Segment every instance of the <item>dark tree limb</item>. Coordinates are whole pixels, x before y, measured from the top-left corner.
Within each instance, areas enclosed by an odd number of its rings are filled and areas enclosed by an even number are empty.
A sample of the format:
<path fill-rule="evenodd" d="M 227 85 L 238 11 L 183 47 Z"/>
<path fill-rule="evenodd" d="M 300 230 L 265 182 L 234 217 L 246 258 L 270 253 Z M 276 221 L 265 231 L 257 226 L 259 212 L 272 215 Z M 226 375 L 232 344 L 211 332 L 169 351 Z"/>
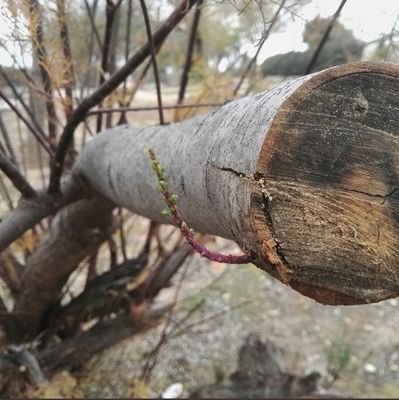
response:
<path fill-rule="evenodd" d="M 75 129 L 84 119 L 91 108 L 98 104 L 108 95 L 121 83 L 125 80 L 127 76 L 135 70 L 150 54 L 150 46 L 147 42 L 133 55 L 125 65 L 118 70 L 94 92 L 85 98 L 77 107 L 71 117 L 68 121 L 61 136 L 56 152 L 55 159 L 52 165 L 50 176 L 49 193 L 57 193 L 60 188 L 60 180 L 66 153 L 69 146 L 72 140 Z M 177 24 L 181 21 L 197 0 L 183 0 L 176 8 L 162 25 L 154 32 L 153 39 L 154 46 L 158 47 L 173 30 Z"/>
<path fill-rule="evenodd" d="M 0 111 L 0 129 L 2 136 L 4 140 L 5 148 L 6 148 L 11 162 L 16 166 L 14 167 L 19 168 L 17 158 L 14 149 L 13 144 L 12 144 L 8 130 L 3 121 L 2 115 Z M 5 153 L 5 149 L 1 149 L 4 153 Z"/>
<path fill-rule="evenodd" d="M 145 0 L 140 0 L 142 10 L 145 24 L 150 51 L 152 65 L 153 67 L 154 77 L 156 88 L 158 106 L 159 118 L 160 125 L 164 125 L 164 119 L 162 103 L 161 88 L 159 75 L 158 66 L 156 58 L 156 52 L 151 31 L 151 26 L 146 5 Z"/>
<path fill-rule="evenodd" d="M 121 1 L 107 0 L 106 3 L 106 20 L 104 37 L 102 45 L 102 54 L 101 67 L 99 81 L 99 87 L 105 82 L 107 73 L 109 72 L 110 56 L 114 49 L 111 48 L 112 39 L 114 32 L 114 27 L 116 19 L 116 15 Z M 100 113 L 97 117 L 97 121 L 96 130 L 98 134 L 102 129 L 102 116 Z M 101 108 L 101 103 L 99 103 L 99 104 Z"/>
<path fill-rule="evenodd" d="M 11 252 L 6 250 L 0 254 L 0 276 L 13 296 L 14 296 L 19 292 L 20 288 L 21 281 L 24 269 L 23 265 L 19 263 L 15 256 Z"/>
<path fill-rule="evenodd" d="M 0 150 L 0 169 L 10 180 L 13 184 L 16 189 L 27 199 L 36 198 L 37 194 L 36 192 L 21 173 L 18 169 L 4 153 Z"/>
<path fill-rule="evenodd" d="M 26 199 L 22 198 L 19 203 L 17 208 L 13 209 L 0 223 L 0 252 L 7 248 L 13 242 L 19 238 L 24 232 L 33 227 L 44 218 L 54 213 L 63 207 L 74 202 L 88 194 L 87 188 L 83 182 L 77 177 L 73 175 L 66 180 L 63 186 L 61 195 L 57 196 L 53 196 L 46 194 L 40 194 L 35 198 Z"/>
<path fill-rule="evenodd" d="M 71 115 L 73 111 L 73 93 L 75 78 L 69 35 L 68 25 L 66 19 L 67 18 L 65 10 L 65 0 L 57 0 L 57 17 L 59 28 L 64 58 L 66 64 L 65 75 L 64 77 L 66 81 L 65 88 L 65 92 L 66 98 L 63 102 L 64 106 L 64 110 L 67 121 Z"/>
<path fill-rule="evenodd" d="M 3 179 L 1 175 L 0 176 L 0 186 L 2 191 L 3 197 L 4 195 L 6 202 L 7 200 L 9 210 L 13 210 L 15 208 L 14 205 L 13 200 L 11 196 L 7 186 L 5 184 Z"/>
<path fill-rule="evenodd" d="M 11 109 L 16 115 L 25 125 L 28 129 L 34 136 L 38 142 L 46 151 L 51 157 L 53 153 L 46 140 L 41 137 L 41 136 L 37 131 L 27 119 L 19 110 L 8 98 L 0 89 L 0 97 Z"/>
<path fill-rule="evenodd" d="M 93 32 L 98 47 L 101 53 L 101 55 L 103 51 L 101 39 L 96 25 L 95 22 L 95 18 L 93 13 L 88 2 L 88 0 L 84 0 L 84 4 L 85 4 L 90 23 L 91 27 L 91 32 Z M 98 0 L 96 0 L 93 6 L 94 12 L 96 11 Z"/>
<path fill-rule="evenodd" d="M 18 99 L 24 110 L 30 118 L 33 124 L 37 131 L 37 134 L 41 136 L 45 142 L 46 140 L 47 142 L 47 138 L 39 123 L 37 121 L 34 114 L 29 106 L 27 105 L 22 96 L 18 91 L 13 83 L 8 76 L 8 75 L 4 70 L 2 66 L 0 66 L 0 72 L 3 77 L 12 91 L 16 99 Z M 34 82 L 28 81 L 31 85 L 35 83 Z M 29 75 L 27 79 L 32 79 Z"/>
<path fill-rule="evenodd" d="M 45 94 L 45 101 L 47 113 L 49 139 L 51 148 L 55 150 L 57 135 L 57 116 L 53 91 L 54 92 L 52 80 L 49 74 L 48 67 L 48 58 L 44 40 L 44 36 L 41 15 L 40 5 L 38 0 L 29 0 L 29 8 L 31 29 L 35 34 L 33 42 L 33 46 L 35 50 L 41 75 L 43 87 Z"/>
<path fill-rule="evenodd" d="M 42 326 L 44 316 L 49 307 L 57 301 L 63 287 L 70 275 L 84 258 L 96 251 L 111 233 L 111 227 L 113 204 L 100 197 L 81 200 L 61 210 L 53 220 L 49 231 L 33 254 L 29 257 L 24 274 L 19 295 L 16 297 L 13 311 L 17 314 L 29 312 L 25 317 L 18 320 L 17 328 L 8 334 L 13 342 L 33 337 L 38 332 Z"/>
<path fill-rule="evenodd" d="M 71 300 L 67 305 L 55 307 L 48 319 L 49 330 L 56 331 L 62 330 L 63 334 L 70 335 L 77 332 L 81 323 L 93 318 L 101 318 L 114 312 L 118 312 L 122 308 L 126 308 L 127 304 L 130 300 L 128 293 L 127 285 L 136 279 L 147 264 L 140 259 L 131 259 L 121 264 L 88 282 L 83 292 L 79 295 Z"/>
<path fill-rule="evenodd" d="M 98 0 L 94 0 L 93 3 L 92 10 L 87 0 L 83 0 L 85 5 L 89 19 L 91 27 L 90 34 L 90 38 L 88 42 L 87 59 L 87 65 L 91 65 L 93 57 L 94 49 L 94 45 L 96 44 L 100 51 L 102 51 L 101 46 L 101 41 L 99 37 L 98 31 L 94 21 L 94 16 L 97 10 Z M 89 68 L 84 72 L 79 94 L 79 102 L 83 97 L 84 91 L 88 84 L 90 80 L 90 76 L 91 68 Z"/>
<path fill-rule="evenodd" d="M 278 20 L 278 18 L 284 6 L 286 0 L 282 0 L 278 8 L 271 21 L 267 30 L 264 34 L 262 39 L 254 56 L 250 61 L 242 74 L 238 83 L 233 92 L 233 96 L 236 96 L 242 85 L 245 79 L 253 66 L 256 62 L 258 56 L 265 43 L 270 35 L 271 32 Z"/>
<path fill-rule="evenodd" d="M 49 375 L 57 371 L 74 366 L 78 366 L 100 352 L 118 343 L 131 336 L 143 333 L 160 323 L 165 314 L 170 310 L 170 304 L 157 309 L 147 309 L 140 319 L 136 320 L 131 315 L 125 314 L 120 315 L 114 318 L 98 322 L 95 326 L 86 332 L 82 332 L 73 337 L 51 347 L 45 350 L 37 356 L 40 364 L 44 372 Z"/>
<path fill-rule="evenodd" d="M 341 0 L 341 2 L 339 6 L 336 11 L 331 18 L 326 30 L 323 35 L 307 66 L 305 70 L 305 75 L 311 73 L 315 64 L 326 42 L 327 41 L 331 31 L 335 24 L 341 12 L 347 1 L 348 0 Z"/>
<path fill-rule="evenodd" d="M 188 244 L 184 243 L 182 244 L 178 244 L 168 256 L 165 260 L 163 260 L 153 272 L 149 278 L 146 285 L 143 289 L 146 297 L 153 298 L 165 287 L 169 284 L 170 280 L 175 274 L 182 265 L 187 258 L 193 253 L 193 249 Z"/>
<path fill-rule="evenodd" d="M 177 104 L 181 104 L 183 102 L 188 81 L 190 70 L 191 70 L 193 54 L 197 35 L 203 1 L 204 0 L 199 0 L 196 6 L 191 27 L 190 33 L 184 66 L 180 81 L 180 85 Z"/>

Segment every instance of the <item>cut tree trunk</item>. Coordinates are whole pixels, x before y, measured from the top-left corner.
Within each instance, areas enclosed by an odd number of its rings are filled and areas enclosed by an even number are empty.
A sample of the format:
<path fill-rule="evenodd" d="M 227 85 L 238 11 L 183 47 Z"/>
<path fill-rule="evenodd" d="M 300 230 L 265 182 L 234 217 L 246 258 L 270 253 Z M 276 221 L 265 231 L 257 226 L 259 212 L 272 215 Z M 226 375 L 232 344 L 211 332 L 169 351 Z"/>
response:
<path fill-rule="evenodd" d="M 215 112 L 176 124 L 144 128 L 118 127 L 96 137 L 87 145 L 77 162 L 75 169 L 94 189 L 117 204 L 154 220 L 165 223 L 172 222 L 159 214 L 164 206 L 147 153 L 151 147 L 166 171 L 171 192 L 179 195 L 178 206 L 189 226 L 198 231 L 233 239 L 243 248 L 257 254 L 254 263 L 297 291 L 324 304 L 354 304 L 375 302 L 399 295 L 399 265 L 398 250 L 399 214 L 399 67 L 392 64 L 366 62 L 343 65 L 286 82 L 268 92 L 230 102 Z"/>

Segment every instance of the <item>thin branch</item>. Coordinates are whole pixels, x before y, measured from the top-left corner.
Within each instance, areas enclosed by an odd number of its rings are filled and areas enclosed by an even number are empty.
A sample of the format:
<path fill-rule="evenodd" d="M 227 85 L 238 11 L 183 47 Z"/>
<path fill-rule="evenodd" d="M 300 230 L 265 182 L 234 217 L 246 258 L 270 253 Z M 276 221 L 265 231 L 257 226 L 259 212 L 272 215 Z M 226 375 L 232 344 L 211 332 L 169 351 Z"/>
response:
<path fill-rule="evenodd" d="M 115 19 L 118 8 L 120 4 L 120 0 L 116 3 L 112 0 L 106 0 L 106 23 L 103 43 L 102 46 L 102 56 L 100 74 L 99 83 L 99 87 L 105 82 L 107 74 L 109 71 L 110 58 L 111 51 L 113 51 L 111 44 L 114 31 Z M 98 113 L 97 119 L 96 130 L 98 134 L 102 129 L 102 115 Z M 101 102 L 99 105 L 101 106 Z"/>
<path fill-rule="evenodd" d="M 37 193 L 30 185 L 22 175 L 17 168 L 4 153 L 0 151 L 0 170 L 4 172 L 4 174 L 8 177 L 15 187 L 22 195 L 24 197 L 28 199 L 37 197 Z"/>
<path fill-rule="evenodd" d="M 251 303 L 252 301 L 253 303 L 255 299 L 246 299 L 220 311 L 214 313 L 200 320 L 187 325 L 182 328 L 171 333 L 170 337 L 168 338 L 173 339 L 187 333 L 188 330 L 192 329 L 192 328 L 223 316 L 225 314 L 237 308 L 239 308 Z"/>
<path fill-rule="evenodd" d="M 0 255 L 0 276 L 14 297 L 19 292 L 24 269 L 24 266 L 21 264 L 19 262 L 11 251 L 5 250 Z"/>
<path fill-rule="evenodd" d="M 124 229 L 123 212 L 123 211 L 122 207 L 118 207 L 117 210 L 118 215 L 119 219 L 119 227 L 120 243 L 123 260 L 124 261 L 128 260 L 127 259 L 126 242 Z"/>
<path fill-rule="evenodd" d="M 259 54 L 270 34 L 277 21 L 286 1 L 287 0 L 282 0 L 270 23 L 268 28 L 264 34 L 262 39 L 254 56 L 250 61 L 241 76 L 240 80 L 235 88 L 233 92 L 233 96 L 236 96 L 242 85 L 246 77 L 255 63 Z"/>
<path fill-rule="evenodd" d="M 56 151 L 55 159 L 52 165 L 50 177 L 49 193 L 57 193 L 60 189 L 60 180 L 67 150 L 72 140 L 75 129 L 85 118 L 89 110 L 98 104 L 124 81 L 128 75 L 132 73 L 150 54 L 150 45 L 147 43 L 140 47 L 137 51 L 129 60 L 125 65 L 118 70 L 105 82 L 91 94 L 84 99 L 77 107 L 65 126 L 58 145 Z M 190 10 L 197 0 L 184 0 L 176 8 L 168 18 L 156 31 L 153 36 L 153 42 L 156 47 L 160 46 L 169 34 Z"/>
<path fill-rule="evenodd" d="M 177 104 L 181 104 L 183 102 L 188 81 L 189 74 L 191 69 L 192 63 L 193 54 L 197 35 L 203 0 L 199 0 L 196 6 L 193 18 L 188 45 L 185 62 L 181 78 Z"/>
<path fill-rule="evenodd" d="M 326 42 L 327 41 L 331 31 L 347 1 L 348 0 L 341 0 L 341 2 L 335 13 L 333 15 L 327 27 L 327 28 L 322 37 L 305 70 L 305 75 L 310 74 L 313 69 L 320 54 Z"/>
<path fill-rule="evenodd" d="M 19 153 L 21 157 L 23 174 L 24 174 L 25 178 L 28 179 L 28 171 L 26 157 L 26 152 L 24 146 L 24 141 L 22 131 L 21 122 L 18 118 L 16 121 L 17 126 L 16 131 L 17 129 L 17 133 L 19 145 Z M 36 142 L 39 146 L 41 145 L 40 144 Z"/>
<path fill-rule="evenodd" d="M 97 45 L 102 55 L 103 48 L 102 50 L 102 45 L 100 36 L 97 28 L 95 23 L 94 14 L 96 10 L 97 6 L 97 1 L 95 1 L 93 7 L 94 13 L 93 13 L 87 0 L 84 0 L 84 1 L 89 19 L 91 26 L 91 32 L 93 33 L 97 43 Z"/>
<path fill-rule="evenodd" d="M 69 179 L 66 179 L 63 183 L 61 196 L 50 196 L 46 194 L 40 194 L 38 197 L 29 199 L 22 198 L 19 202 L 18 206 L 3 219 L 0 223 L 0 253 L 17 239 L 25 232 L 33 227 L 45 217 L 54 213 L 63 207 L 74 202 L 87 195 L 87 189 L 84 183 L 75 176 L 72 175 Z"/>
<path fill-rule="evenodd" d="M 46 95 L 45 100 L 47 115 L 50 144 L 52 148 L 56 148 L 57 130 L 57 117 L 53 92 L 53 87 L 52 80 L 49 74 L 48 67 L 48 59 L 46 49 L 44 43 L 44 36 L 41 15 L 40 5 L 38 0 L 29 0 L 30 23 L 35 34 L 34 40 L 32 41 L 36 54 L 42 79 L 43 88 Z"/>
<path fill-rule="evenodd" d="M 131 41 L 130 39 L 131 31 L 132 9 L 132 0 L 128 0 L 128 9 L 126 25 L 125 40 L 125 64 L 128 60 L 130 51 L 130 45 Z M 127 93 L 127 77 L 123 83 L 122 100 L 118 102 L 120 106 L 129 106 L 129 101 L 126 101 Z M 119 120 L 117 125 L 127 124 L 126 114 L 124 111 L 120 116 Z"/>
<path fill-rule="evenodd" d="M 42 146 L 50 156 L 51 158 L 53 155 L 52 151 L 50 148 L 47 142 L 38 134 L 36 130 L 32 125 L 13 103 L 9 100 L 7 96 L 0 90 L 0 98 L 4 100 L 4 101 L 11 109 L 21 121 L 25 124 L 29 131 L 33 134 L 36 139 Z"/>
<path fill-rule="evenodd" d="M 37 121 L 30 107 L 27 105 L 22 96 L 17 90 L 15 86 L 4 70 L 2 66 L 0 66 L 0 72 L 1 74 L 12 91 L 15 97 L 21 104 L 23 108 L 30 118 L 36 129 L 39 135 L 40 134 L 41 135 L 43 139 L 47 141 L 46 135 L 45 134 L 40 125 Z M 34 84 L 33 80 L 30 84 Z"/>
<path fill-rule="evenodd" d="M 128 60 L 130 51 L 130 45 L 131 41 L 130 39 L 131 31 L 132 9 L 132 0 L 128 0 L 128 9 L 126 25 L 125 42 L 125 64 Z M 127 81 L 125 78 L 123 86 L 123 99 L 125 98 L 127 89 Z"/>
<path fill-rule="evenodd" d="M 22 66 L 21 65 L 19 61 L 13 52 L 11 52 L 7 46 L 1 41 L 0 42 L 0 46 L 7 54 L 13 61 L 13 64 L 17 66 L 18 68 L 23 74 L 28 82 L 33 86 L 35 86 L 35 84 L 34 80 L 29 74 L 27 70 Z"/>
<path fill-rule="evenodd" d="M 65 90 L 66 99 L 63 102 L 65 115 L 67 120 L 71 115 L 73 111 L 73 92 L 75 77 L 72 59 L 72 55 L 70 43 L 69 36 L 68 26 L 66 21 L 65 4 L 65 0 L 57 0 L 57 18 L 59 26 L 60 35 L 60 39 L 61 39 L 64 58 L 66 65 L 65 75 L 64 77 L 66 81 Z"/>
<path fill-rule="evenodd" d="M 160 125 L 164 125 L 164 118 L 162 104 L 161 90 L 160 83 L 158 67 L 156 57 L 156 53 L 155 49 L 152 35 L 151 31 L 151 27 L 146 5 L 144 0 L 140 0 L 142 10 L 145 24 L 150 51 L 156 87 L 157 99 L 158 105 L 159 119 Z"/>
<path fill-rule="evenodd" d="M 8 130 L 3 121 L 2 114 L 0 111 L 0 130 L 3 137 L 4 138 L 5 146 L 7 150 L 10 157 L 11 162 L 18 168 L 18 163 L 14 149 L 13 145 L 12 144 Z"/>
<path fill-rule="evenodd" d="M 1 175 L 0 176 L 0 186 L 2 190 L 4 196 L 8 204 L 8 206 L 9 210 L 13 210 L 15 208 L 13 202 L 12 198 L 7 187 L 4 182 Z"/>
<path fill-rule="evenodd" d="M 113 319 L 98 322 L 95 326 L 85 332 L 81 332 L 75 336 L 52 346 L 38 355 L 39 362 L 45 372 L 50 373 L 72 366 L 80 365 L 92 357 L 99 352 L 131 336 L 147 331 L 160 323 L 166 312 L 170 309 L 170 304 L 160 308 L 155 308 L 147 310 L 139 321 L 135 321 L 131 315 L 122 314 Z"/>
<path fill-rule="evenodd" d="M 87 0 L 85 0 L 86 9 L 88 13 L 91 26 L 90 34 L 90 38 L 88 42 L 88 52 L 87 50 L 88 58 L 87 65 L 90 66 L 92 65 L 92 61 L 94 49 L 95 40 L 94 39 L 98 37 L 99 38 L 97 29 L 94 22 L 94 18 L 97 8 L 98 0 L 94 0 L 93 5 L 93 11 L 91 11 L 90 7 L 87 2 Z M 83 94 L 90 81 L 91 72 L 91 68 L 87 68 L 85 72 L 83 73 L 83 77 L 80 89 L 77 103 L 83 98 Z M 102 52 L 101 46 L 97 40 L 96 42 L 99 47 Z M 96 37 L 95 32 L 97 35 Z"/>
<path fill-rule="evenodd" d="M 129 105 L 133 100 L 138 90 L 143 82 L 150 67 L 152 63 L 153 62 L 150 58 L 147 63 L 144 66 L 138 78 L 135 82 L 134 86 L 132 89 L 128 99 L 123 105 L 126 107 L 130 106 Z M 119 125 L 126 123 L 127 123 L 125 112 L 123 112 L 120 117 L 118 124 Z M 156 55 L 160 51 L 161 47 L 162 46 L 160 46 L 156 48 Z M 158 110 L 158 106 L 154 109 Z M 163 109 L 165 109 L 165 106 L 163 106 Z"/>
<path fill-rule="evenodd" d="M 169 328 L 172 322 L 172 317 L 175 310 L 175 306 L 182 287 L 183 281 L 185 280 L 188 268 L 188 265 L 186 264 L 182 274 L 178 282 L 172 301 L 172 306 L 169 312 L 168 311 L 167 319 L 164 325 L 157 344 L 147 357 L 146 362 L 142 370 L 140 378 L 147 382 L 149 381 L 152 372 L 155 366 L 162 346 L 168 341 L 169 333 Z"/>
<path fill-rule="evenodd" d="M 148 151 L 152 167 L 157 177 L 159 190 L 167 207 L 160 213 L 163 215 L 172 217 L 175 224 L 180 230 L 186 241 L 193 249 L 203 257 L 215 262 L 233 264 L 245 264 L 251 262 L 255 256 L 249 252 L 239 255 L 227 254 L 223 254 L 209 250 L 195 239 L 192 230 L 188 227 L 176 205 L 177 203 L 177 195 L 170 193 L 168 189 L 168 183 L 166 179 L 165 172 L 158 162 L 152 149 Z"/>

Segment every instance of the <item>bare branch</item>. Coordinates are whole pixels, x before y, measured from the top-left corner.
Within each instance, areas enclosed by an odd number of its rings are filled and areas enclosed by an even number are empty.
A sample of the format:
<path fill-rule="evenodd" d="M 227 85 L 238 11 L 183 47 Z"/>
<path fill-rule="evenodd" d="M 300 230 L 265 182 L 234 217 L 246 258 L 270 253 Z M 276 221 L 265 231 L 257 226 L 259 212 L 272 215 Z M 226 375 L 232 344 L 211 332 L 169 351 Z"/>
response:
<path fill-rule="evenodd" d="M 91 199 L 83 199 L 61 210 L 53 220 L 51 227 L 51 235 L 45 236 L 35 252 L 29 257 L 24 274 L 20 292 L 15 301 L 14 312 L 19 315 L 29 309 L 29 314 L 18 321 L 21 328 L 19 332 L 15 332 L 13 339 L 17 341 L 27 337 L 31 338 L 39 331 L 45 311 L 58 299 L 63 287 L 70 275 L 84 258 L 96 251 L 100 244 L 104 242 L 111 232 L 110 227 L 112 219 L 113 204 L 101 197 L 96 197 Z"/>
<path fill-rule="evenodd" d="M 132 0 L 128 0 L 128 9 L 126 25 L 125 42 L 125 62 L 127 62 L 129 57 L 130 47 L 131 39 L 130 41 L 131 30 L 132 10 Z M 127 90 L 127 80 L 125 79 L 123 87 L 123 99 L 125 98 Z"/>
<path fill-rule="evenodd" d="M 0 276 L 1 278 L 7 286 L 11 293 L 14 296 L 19 292 L 21 280 L 23 273 L 24 268 L 10 251 L 6 250 L 0 254 Z"/>
<path fill-rule="evenodd" d="M 106 0 L 106 22 L 104 38 L 102 45 L 102 55 L 99 85 L 100 86 L 105 82 L 107 73 L 109 72 L 111 51 L 115 51 L 111 47 L 112 38 L 114 33 L 114 27 L 116 19 L 116 15 L 120 2 L 114 3 L 114 0 Z M 97 120 L 96 131 L 99 132 L 102 130 L 102 115 L 98 113 Z M 101 102 L 99 105 L 101 106 Z"/>
<path fill-rule="evenodd" d="M 34 198 L 28 199 L 22 198 L 19 203 L 17 208 L 10 212 L 0 223 L 0 253 L 24 233 L 24 232 L 33 227 L 45 217 L 54 213 L 66 205 L 74 202 L 88 194 L 85 185 L 76 176 L 72 175 L 70 179 L 66 179 L 63 185 L 61 195 L 54 196 L 50 196 L 46 194 L 42 194 Z"/>
<path fill-rule="evenodd" d="M 103 50 L 101 41 L 99 33 L 96 24 L 95 25 L 94 15 L 87 0 L 84 0 L 84 1 L 89 19 L 91 26 L 91 30 L 94 35 L 95 39 L 96 39 L 97 45 L 101 53 L 102 53 Z M 97 6 L 98 0 L 94 1 L 93 9 L 94 13 L 95 13 Z"/>
<path fill-rule="evenodd" d="M 72 140 L 75 129 L 84 119 L 91 108 L 98 104 L 118 86 L 130 74 L 150 55 L 150 46 L 147 42 L 133 55 L 125 65 L 118 70 L 94 92 L 85 98 L 75 110 L 71 117 L 68 121 L 61 136 L 56 152 L 55 159 L 52 165 L 50 179 L 49 192 L 54 193 L 58 192 L 60 188 L 60 179 L 67 150 Z M 169 34 L 182 19 L 196 2 L 198 0 L 184 0 L 176 8 L 168 18 L 155 32 L 153 36 L 153 42 L 156 47 L 160 46 Z"/>
<path fill-rule="evenodd" d="M 66 98 L 63 103 L 66 119 L 69 118 L 73 111 L 73 91 L 75 79 L 72 58 L 72 54 L 70 44 L 68 26 L 66 21 L 65 4 L 65 0 L 57 0 L 57 16 L 60 32 L 60 34 L 65 62 L 67 67 L 65 73 L 66 82 L 65 90 Z"/>
<path fill-rule="evenodd" d="M 0 66 L 0 72 L 3 77 L 12 91 L 15 97 L 21 104 L 25 112 L 27 113 L 35 127 L 37 131 L 42 137 L 46 142 L 47 140 L 46 136 L 40 125 L 37 121 L 31 109 L 26 103 L 23 98 L 21 94 L 17 91 L 15 86 L 8 76 L 6 72 L 4 70 L 2 66 Z M 34 84 L 33 80 L 32 82 L 28 82 L 31 84 Z M 29 79 L 31 79 L 30 76 Z"/>
<path fill-rule="evenodd" d="M 11 109 L 21 121 L 25 124 L 28 129 L 51 157 L 53 154 L 47 142 L 41 136 L 27 119 L 19 110 L 8 98 L 0 89 L 0 98 L 4 100 L 4 101 Z"/>
<path fill-rule="evenodd" d="M 8 204 L 8 206 L 9 210 L 13 210 L 14 208 L 13 200 L 10 194 L 8 189 L 3 180 L 1 174 L 0 176 L 0 186 L 2 190 L 4 196 Z"/>
<path fill-rule="evenodd" d="M 4 174 L 8 177 L 15 187 L 24 197 L 28 199 L 37 197 L 37 193 L 30 185 L 19 171 L 18 169 L 4 153 L 0 150 L 0 170 L 4 172 Z"/>
<path fill-rule="evenodd" d="M 158 107 L 160 125 L 164 125 L 164 118 L 162 104 L 162 100 L 160 82 L 157 62 L 156 57 L 156 53 L 154 45 L 151 31 L 151 27 L 146 5 L 144 0 L 140 0 L 142 10 L 145 24 L 150 51 L 153 69 L 156 88 Z"/>
<path fill-rule="evenodd" d="M 2 114 L 0 111 L 0 130 L 3 137 L 4 138 L 5 146 L 7 150 L 10 157 L 11 162 L 18 168 L 18 163 L 14 149 L 13 145 L 12 144 L 8 130 L 3 121 Z M 3 149 L 4 153 L 6 152 Z"/>
<path fill-rule="evenodd" d="M 255 63 L 259 54 L 270 34 L 277 21 L 286 1 L 287 0 L 282 0 L 279 6 L 270 23 L 268 28 L 263 37 L 254 56 L 250 61 L 241 76 L 240 80 L 235 88 L 233 92 L 233 96 L 236 96 L 242 85 L 246 77 Z"/>
<path fill-rule="evenodd" d="M 141 319 L 136 321 L 131 315 L 122 314 L 113 319 L 98 322 L 95 326 L 86 332 L 82 332 L 73 337 L 51 347 L 43 351 L 38 357 L 40 365 L 42 365 L 44 372 L 53 373 L 67 367 L 79 365 L 88 360 L 96 354 L 129 337 L 141 333 L 143 333 L 160 323 L 166 312 L 170 309 L 170 304 L 162 307 L 150 309 L 145 312 Z"/>
<path fill-rule="evenodd" d="M 181 78 L 177 104 L 181 104 L 183 102 L 188 81 L 188 79 L 192 64 L 192 60 L 198 29 L 202 6 L 204 0 L 199 0 L 196 7 L 193 18 L 188 45 L 185 62 Z"/>
<path fill-rule="evenodd" d="M 49 74 L 48 67 L 48 62 L 46 49 L 44 43 L 44 37 L 41 16 L 40 4 L 39 4 L 38 0 L 29 0 L 30 22 L 32 26 L 32 31 L 35 32 L 35 37 L 33 41 L 33 45 L 35 49 L 43 84 L 45 95 L 45 101 L 47 113 L 50 147 L 55 148 L 56 139 L 57 137 L 57 117 L 53 93 L 53 87 L 52 80 Z"/>
<path fill-rule="evenodd" d="M 306 68 L 304 75 L 308 74 L 313 71 L 312 70 L 329 36 L 331 31 L 341 12 L 347 1 L 348 0 L 341 0 L 341 2 L 338 8 L 331 18 L 327 28 L 322 37 Z"/>

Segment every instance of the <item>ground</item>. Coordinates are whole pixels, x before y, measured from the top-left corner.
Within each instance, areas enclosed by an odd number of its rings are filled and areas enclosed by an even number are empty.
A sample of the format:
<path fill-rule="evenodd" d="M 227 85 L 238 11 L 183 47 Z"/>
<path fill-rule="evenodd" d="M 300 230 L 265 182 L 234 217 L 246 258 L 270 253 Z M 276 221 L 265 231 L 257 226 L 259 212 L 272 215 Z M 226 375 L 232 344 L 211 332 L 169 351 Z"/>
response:
<path fill-rule="evenodd" d="M 258 332 L 262 338 L 273 341 L 285 350 L 287 361 L 293 371 L 301 375 L 317 370 L 323 375 L 321 386 L 352 396 L 364 396 L 399 397 L 399 342 L 397 335 L 399 302 L 395 299 L 371 305 L 334 307 L 321 305 L 295 292 L 252 265 L 240 266 L 221 266 L 196 257 L 188 266 L 186 281 L 173 320 L 178 320 L 199 303 L 203 304 L 179 329 L 183 332 L 163 345 L 148 385 L 154 395 L 158 395 L 173 383 L 179 382 L 183 384 L 185 395 L 199 386 L 212 383 L 226 377 L 235 370 L 238 349 L 246 335 L 252 331 Z M 158 328 L 145 336 L 129 340 L 111 349 L 92 362 L 92 374 L 83 374 L 81 384 L 86 396 L 128 396 L 133 394 L 134 383 L 139 378 L 144 361 L 159 339 L 163 327 Z M 162 297 L 166 299 L 172 297 L 172 289 L 166 289 Z M 339 372 L 339 377 L 332 383 L 334 373 Z"/>

